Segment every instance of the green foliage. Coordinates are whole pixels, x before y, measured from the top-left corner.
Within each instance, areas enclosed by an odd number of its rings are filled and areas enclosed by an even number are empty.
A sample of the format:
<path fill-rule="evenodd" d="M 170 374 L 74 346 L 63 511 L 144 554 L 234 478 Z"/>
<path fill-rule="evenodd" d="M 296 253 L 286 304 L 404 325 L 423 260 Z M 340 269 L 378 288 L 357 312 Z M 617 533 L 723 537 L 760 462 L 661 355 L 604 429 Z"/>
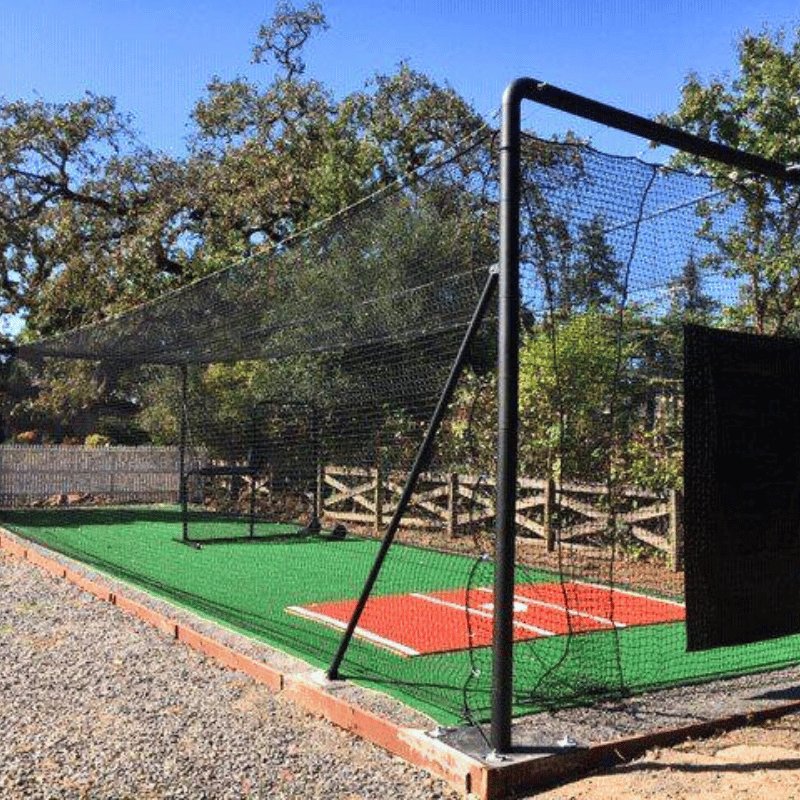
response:
<path fill-rule="evenodd" d="M 627 391 L 633 378 L 628 373 L 629 347 L 618 343 L 616 320 L 591 310 L 559 322 L 553 322 L 527 336 L 520 353 L 521 374 L 520 378 L 521 460 L 528 474 L 561 476 L 573 478 L 607 474 L 608 460 L 616 446 L 617 424 L 629 412 Z"/>
<path fill-rule="evenodd" d="M 15 402 L 7 412 L 9 421 L 14 430 L 36 429 L 45 432 L 45 438 L 59 441 L 66 436 L 77 435 L 76 427 L 89 409 L 97 405 L 99 394 L 98 377 L 92 364 L 80 361 L 71 362 L 48 361 L 36 375 L 24 365 L 20 367 L 11 384 L 10 391 Z"/>
<path fill-rule="evenodd" d="M 137 238 L 129 224 L 137 215 L 137 209 L 144 199 L 137 184 L 134 161 L 122 154 L 136 149 L 129 119 L 117 112 L 113 99 L 89 95 L 79 101 L 59 103 L 13 101 L 0 103 L 0 313 L 27 315 L 29 324 L 39 333 L 47 333 L 96 318 L 102 299 L 108 296 L 108 276 L 112 268 L 110 251 Z"/>
<path fill-rule="evenodd" d="M 520 352 L 519 449 L 520 474 L 529 477 L 552 477 L 560 480 L 630 486 L 661 492 L 682 485 L 682 437 L 680 401 L 670 381 L 654 380 L 662 365 L 650 363 L 645 349 L 664 328 L 655 324 L 647 336 L 643 318 L 631 311 L 623 326 L 619 317 L 592 310 L 535 328 L 525 335 Z M 493 470 L 497 443 L 496 373 L 477 375 L 470 371 L 463 376 L 438 445 L 438 460 L 448 468 L 475 473 Z"/>
<path fill-rule="evenodd" d="M 110 438 L 103 434 L 95 433 L 87 435 L 84 441 L 84 444 L 90 447 L 101 447 L 108 446 L 111 442 Z"/>
<path fill-rule="evenodd" d="M 642 425 L 636 426 L 625 445 L 624 464 L 620 477 L 621 484 L 662 493 L 682 486 L 683 466 L 682 431 L 681 418 L 674 407 L 664 409 L 653 427 L 649 429 Z"/>
<path fill-rule="evenodd" d="M 800 189 L 777 181 L 744 176 L 717 162 L 703 161 L 702 165 L 723 192 L 720 198 L 708 201 L 701 209 L 702 222 L 701 235 L 714 245 L 714 250 L 704 261 L 704 265 L 742 283 L 742 294 L 728 315 L 732 321 L 769 334 L 800 330 L 800 261 L 796 233 L 800 220 Z M 705 81 L 693 72 L 684 82 L 680 106 L 676 112 L 662 119 L 701 136 L 787 164 L 795 163 L 800 146 L 800 31 L 764 30 L 759 33 L 745 32 L 738 41 L 738 72 L 732 77 L 715 77 Z M 742 221 L 734 227 L 725 224 L 725 211 L 736 205 L 742 209 Z M 679 166 L 694 161 L 685 154 L 675 158 Z"/>
<path fill-rule="evenodd" d="M 437 442 L 437 462 L 457 472 L 476 473 L 492 471 L 496 458 L 497 436 L 497 410 L 496 373 L 478 374 L 469 369 L 462 376 L 448 415 L 444 420 L 442 432 Z"/>
<path fill-rule="evenodd" d="M 570 236 L 564 238 L 561 244 L 561 258 L 557 277 L 553 276 L 558 284 L 553 288 L 556 295 L 553 299 L 562 314 L 588 309 L 609 309 L 620 294 L 622 263 L 614 257 L 614 248 L 608 241 L 605 233 L 608 223 L 600 216 L 596 216 L 590 222 L 581 225 L 575 240 Z"/>

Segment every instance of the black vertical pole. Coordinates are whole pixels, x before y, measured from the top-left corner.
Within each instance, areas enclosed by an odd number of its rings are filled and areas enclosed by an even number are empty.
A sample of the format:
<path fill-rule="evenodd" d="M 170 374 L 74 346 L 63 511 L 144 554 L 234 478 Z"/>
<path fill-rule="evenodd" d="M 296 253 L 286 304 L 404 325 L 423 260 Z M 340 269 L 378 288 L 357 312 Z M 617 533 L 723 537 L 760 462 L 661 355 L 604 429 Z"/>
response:
<path fill-rule="evenodd" d="M 522 95 L 517 84 L 511 84 L 504 93 L 500 153 L 500 220 L 498 360 L 498 463 L 495 530 L 496 534 L 493 655 L 492 713 L 490 737 L 491 744 L 497 754 L 508 752 L 511 748 L 511 728 L 513 689 L 513 613 L 515 566 L 515 531 L 518 419 L 519 320 L 520 310 L 519 266 L 520 154 L 520 111 Z"/>
<path fill-rule="evenodd" d="M 256 465 L 259 456 L 257 450 L 259 410 L 256 404 L 251 410 L 251 415 L 247 459 L 246 465 L 249 469 L 250 488 L 249 509 L 249 537 L 254 539 L 255 533 L 256 499 Z"/>
<path fill-rule="evenodd" d="M 187 366 L 184 362 L 181 366 L 181 409 L 179 467 L 180 471 L 179 488 L 182 513 L 182 537 L 185 543 L 188 539 L 188 490 L 186 478 L 185 461 L 188 422 L 187 417 L 187 401 L 188 387 Z"/>

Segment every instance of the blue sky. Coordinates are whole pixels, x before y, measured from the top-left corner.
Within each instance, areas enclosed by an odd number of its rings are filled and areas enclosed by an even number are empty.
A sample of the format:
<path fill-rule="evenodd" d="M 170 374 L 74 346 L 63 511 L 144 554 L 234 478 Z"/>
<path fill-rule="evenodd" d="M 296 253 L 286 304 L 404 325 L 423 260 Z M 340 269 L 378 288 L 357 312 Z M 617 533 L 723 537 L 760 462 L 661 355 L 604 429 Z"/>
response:
<path fill-rule="evenodd" d="M 308 49 L 308 72 L 341 95 L 360 88 L 374 72 L 391 72 L 401 60 L 454 87 L 486 116 L 498 108 L 503 89 L 514 77 L 531 76 L 647 116 L 676 108 L 681 82 L 691 69 L 706 77 L 735 69 L 735 42 L 741 31 L 795 24 L 800 18 L 800 3 L 783 0 L 491 0 L 327 0 L 322 4 L 331 25 Z M 259 24 L 271 15 L 274 3 L 267 0 L 0 0 L 0 94 L 7 99 L 41 97 L 46 100 L 76 99 L 86 90 L 116 96 L 119 109 L 133 114 L 144 143 L 178 154 L 183 151 L 190 111 L 211 76 L 259 75 L 249 61 Z M 526 123 L 545 135 L 572 126 L 602 149 L 637 155 L 644 145 L 604 131 L 596 125 L 579 126 L 560 115 L 526 107 Z"/>

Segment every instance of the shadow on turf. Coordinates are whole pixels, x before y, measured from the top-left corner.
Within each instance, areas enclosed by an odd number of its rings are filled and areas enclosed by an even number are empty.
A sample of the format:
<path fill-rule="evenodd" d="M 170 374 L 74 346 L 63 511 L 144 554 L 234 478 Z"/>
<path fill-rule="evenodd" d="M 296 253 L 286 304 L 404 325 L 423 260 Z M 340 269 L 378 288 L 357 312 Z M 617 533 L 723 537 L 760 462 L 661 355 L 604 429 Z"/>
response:
<path fill-rule="evenodd" d="M 23 510 L 7 509 L 0 511 L 0 520 L 12 523 L 16 521 L 29 527 L 66 528 L 78 525 L 95 524 L 132 523 L 137 522 L 171 524 L 181 524 L 180 509 L 162 508 L 149 508 L 140 506 L 129 508 L 117 506 L 109 507 L 71 507 L 57 506 L 50 508 L 27 508 Z"/>
<path fill-rule="evenodd" d="M 328 533 L 322 532 L 309 532 L 304 529 L 300 529 L 294 532 L 274 533 L 259 535 L 251 535 L 220 537 L 214 537 L 206 539 L 186 539 L 175 537 L 173 541 L 198 549 L 210 545 L 226 544 L 269 543 L 294 543 L 308 541 L 319 541 L 342 542 L 345 537 L 332 531 Z"/>
<path fill-rule="evenodd" d="M 17 510 L 9 509 L 0 512 L 0 520 L 12 525 L 16 521 L 30 528 L 63 529 L 91 525 L 136 524 L 150 524 L 183 525 L 183 519 L 180 509 L 137 507 L 59 507 Z M 301 528 L 290 531 L 286 530 L 254 535 L 241 535 L 183 539 L 175 536 L 174 541 L 197 548 L 217 544 L 272 543 L 299 543 L 309 541 L 342 541 L 347 535 L 337 530 L 315 532 Z M 190 525 L 206 523 L 247 523 L 243 518 L 229 517 L 219 518 L 200 513 L 190 516 Z M 287 525 L 258 519 L 258 525 Z"/>

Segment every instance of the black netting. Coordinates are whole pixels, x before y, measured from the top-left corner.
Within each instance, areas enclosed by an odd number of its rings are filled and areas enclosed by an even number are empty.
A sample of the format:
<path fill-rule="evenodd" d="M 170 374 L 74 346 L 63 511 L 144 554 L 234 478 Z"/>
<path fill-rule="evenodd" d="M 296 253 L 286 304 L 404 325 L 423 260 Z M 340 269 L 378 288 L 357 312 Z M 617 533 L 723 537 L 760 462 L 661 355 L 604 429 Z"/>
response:
<path fill-rule="evenodd" d="M 114 318 L 19 347 L 19 369 L 35 402 L 19 404 L 15 412 L 27 427 L 48 425 L 52 444 L 27 446 L 42 453 L 34 483 L 7 486 L 8 505 L 25 509 L 5 520 L 24 534 L 213 615 L 327 667 L 398 500 L 496 260 L 496 185 L 492 135 L 483 131 L 465 150 L 284 243 L 275 251 L 242 262 Z M 476 553 L 472 528 L 472 429 L 479 423 L 483 450 L 495 427 L 492 418 L 466 418 L 475 386 L 493 383 L 496 304 L 491 299 L 462 364 L 463 385 L 427 458 L 376 592 L 382 609 L 369 613 L 342 667 L 343 675 L 394 687 L 437 714 L 461 715 L 467 641 L 461 636 L 464 605 L 457 596 L 438 607 L 457 619 L 456 635 L 442 645 L 425 632 L 434 617 L 422 613 L 414 592 L 461 592 Z M 119 451 L 125 437 L 172 454 L 172 474 L 159 474 L 165 488 L 160 496 L 128 492 L 129 478 L 97 482 L 89 473 L 113 474 L 115 464 L 103 457 Z M 62 457 L 66 440 L 74 453 L 90 449 L 74 442 L 89 433 L 96 447 L 88 471 L 78 475 Z M 485 481 L 478 493 L 482 500 L 494 485 Z M 491 514 L 484 513 L 477 524 L 491 526 Z"/>
<path fill-rule="evenodd" d="M 792 199 L 798 190 L 761 177 L 730 172 L 721 178 L 672 170 L 575 146 L 547 146 L 552 157 L 542 169 L 539 141 L 524 141 L 530 153 L 523 186 L 522 295 L 525 331 L 521 348 L 520 474 L 546 477 L 550 483 L 529 493 L 542 510 L 521 550 L 519 603 L 546 603 L 560 608 L 547 637 L 531 637 L 515 645 L 516 689 L 527 702 L 549 705 L 554 697 L 579 699 L 708 679 L 795 662 L 793 639 L 688 656 L 685 615 L 693 617 L 693 649 L 761 640 L 797 630 L 796 590 L 789 589 L 798 541 L 787 492 L 762 492 L 763 509 L 730 525 L 735 489 L 762 483 L 780 460 L 782 476 L 795 470 L 792 432 L 781 451 L 762 438 L 752 454 L 714 452 L 727 463 L 728 486 L 698 455 L 724 420 L 724 403 L 694 418 L 692 446 L 684 445 L 684 411 L 707 396 L 709 381 L 685 397 L 683 347 L 685 325 L 760 331 L 752 337 L 769 350 L 768 333 L 798 331 L 798 319 L 785 304 L 796 269 L 779 270 L 794 254 Z M 769 396 L 775 374 L 751 383 L 762 408 L 789 407 L 793 387 Z M 725 360 L 744 371 L 770 372 L 770 362 L 738 350 L 734 339 Z M 732 541 L 742 536 L 759 551 L 757 563 Z M 556 577 L 542 581 L 540 569 L 547 564 Z M 686 598 L 681 570 L 685 551 L 687 563 Z"/>
<path fill-rule="evenodd" d="M 324 667 L 328 665 L 356 603 L 497 255 L 497 192 L 493 140 L 488 135 L 448 161 L 288 242 L 278 251 L 249 260 L 103 323 L 19 347 L 19 379 L 40 402 L 14 411 L 29 427 L 49 425 L 54 442 L 35 466 L 37 482 L 3 477 L 6 503 L 5 523 L 28 536 L 226 621 Z M 712 548 L 695 503 L 684 520 L 684 433 L 684 324 L 792 335 L 800 326 L 792 301 L 795 190 L 758 177 L 732 174 L 716 179 L 598 153 L 589 147 L 523 138 L 519 473 L 517 481 L 517 585 L 515 595 L 514 710 L 526 712 L 796 663 L 796 640 L 787 639 L 687 655 L 682 558 L 695 565 L 686 595 L 711 603 L 708 573 L 728 535 L 723 531 Z M 464 360 L 458 383 L 340 673 L 389 691 L 446 722 L 486 719 L 491 705 L 497 419 L 496 312 L 492 303 Z M 63 441 L 97 431 L 128 454 L 126 470 L 106 459 L 104 487 L 82 478 L 102 471 L 97 457 L 84 472 L 62 460 Z M 171 451 L 173 468 L 161 471 L 162 496 L 136 492 L 136 452 Z M 762 582 L 764 572 L 744 566 L 736 580 Z M 700 460 L 693 460 L 692 482 L 709 479 Z M 712 416 L 695 426 L 701 440 Z M 704 546 L 708 561 L 690 560 Z M 751 239 L 757 214 L 761 239 Z"/>

